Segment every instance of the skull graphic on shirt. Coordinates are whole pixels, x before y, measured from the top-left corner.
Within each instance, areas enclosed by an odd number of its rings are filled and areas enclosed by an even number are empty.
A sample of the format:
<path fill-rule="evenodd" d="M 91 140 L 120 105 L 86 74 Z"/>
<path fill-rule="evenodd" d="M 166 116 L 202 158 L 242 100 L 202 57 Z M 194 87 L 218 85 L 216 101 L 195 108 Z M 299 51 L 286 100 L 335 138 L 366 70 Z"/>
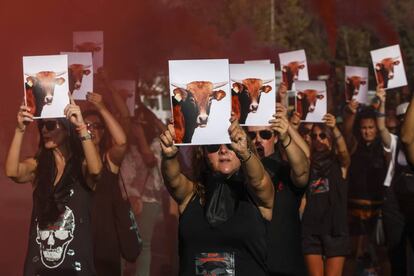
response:
<path fill-rule="evenodd" d="M 37 227 L 37 235 L 36 242 L 39 244 L 42 263 L 49 268 L 55 268 L 62 264 L 65 258 L 66 252 L 70 243 L 74 239 L 75 222 L 75 218 L 73 213 L 71 209 L 66 206 L 65 211 L 61 214 L 56 222 L 48 225 L 45 229 L 40 229 L 38 224 Z"/>

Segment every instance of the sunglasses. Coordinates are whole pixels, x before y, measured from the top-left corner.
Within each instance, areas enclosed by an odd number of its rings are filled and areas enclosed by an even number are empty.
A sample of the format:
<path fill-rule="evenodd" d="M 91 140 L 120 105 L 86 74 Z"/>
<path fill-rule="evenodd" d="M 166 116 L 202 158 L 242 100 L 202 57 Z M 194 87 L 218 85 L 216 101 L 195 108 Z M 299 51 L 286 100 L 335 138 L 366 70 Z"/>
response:
<path fill-rule="evenodd" d="M 327 135 L 324 133 L 314 134 L 316 133 L 311 133 L 310 135 L 313 140 L 316 140 L 319 135 L 319 137 L 322 141 L 323 140 L 327 138 Z"/>
<path fill-rule="evenodd" d="M 208 145 L 204 146 L 204 147 L 208 153 L 214 153 L 218 151 L 220 149 L 221 145 L 222 144 L 216 144 L 212 145 Z M 225 145 L 229 150 L 233 151 L 233 147 L 232 149 L 231 144 L 225 144 Z"/>
<path fill-rule="evenodd" d="M 39 121 L 38 122 L 38 126 L 41 131 L 45 126 L 47 131 L 52 131 L 60 127 L 57 121 L 45 121 L 41 120 Z"/>
<path fill-rule="evenodd" d="M 257 132 L 251 131 L 247 132 L 251 140 L 254 140 L 257 136 L 258 133 L 260 137 L 265 140 L 269 140 L 273 135 L 273 132 L 269 130 L 262 130 Z"/>
<path fill-rule="evenodd" d="M 100 123 L 94 122 L 96 123 L 86 123 L 86 126 L 88 130 L 97 129 L 95 130 L 100 130 L 104 129 L 104 125 Z"/>

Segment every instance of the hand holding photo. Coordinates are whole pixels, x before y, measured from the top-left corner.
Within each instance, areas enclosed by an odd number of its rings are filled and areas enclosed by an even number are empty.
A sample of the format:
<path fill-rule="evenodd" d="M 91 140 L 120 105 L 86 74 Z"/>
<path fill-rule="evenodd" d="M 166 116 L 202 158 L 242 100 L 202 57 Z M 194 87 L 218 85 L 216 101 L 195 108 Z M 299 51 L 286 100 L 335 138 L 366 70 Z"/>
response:
<path fill-rule="evenodd" d="M 374 70 L 377 82 L 377 84 L 383 84 L 384 89 L 388 89 L 395 88 L 407 85 L 407 81 L 401 53 L 399 45 L 395 45 L 371 51 L 371 55 L 373 63 Z"/>
<path fill-rule="evenodd" d="M 176 137 L 175 144 L 190 144 L 194 145 L 215 144 L 228 144 L 230 141 L 227 129 L 230 124 L 229 122 L 231 110 L 231 101 L 229 85 L 229 67 L 228 60 L 224 59 L 220 60 L 181 60 L 169 61 L 170 89 L 172 112 Z"/>
<path fill-rule="evenodd" d="M 23 57 L 23 64 L 25 96 L 25 105 L 28 106 L 35 119 L 64 117 L 64 108 L 69 103 L 68 90 L 69 92 L 68 81 L 68 68 L 67 55 L 55 55 L 51 56 L 31 56 Z"/>
<path fill-rule="evenodd" d="M 323 117 L 327 112 L 327 104 L 326 89 L 326 85 L 324 81 L 296 81 L 295 83 L 297 91 L 296 92 L 296 104 L 295 111 L 300 115 L 301 121 L 306 122 L 323 122 Z"/>

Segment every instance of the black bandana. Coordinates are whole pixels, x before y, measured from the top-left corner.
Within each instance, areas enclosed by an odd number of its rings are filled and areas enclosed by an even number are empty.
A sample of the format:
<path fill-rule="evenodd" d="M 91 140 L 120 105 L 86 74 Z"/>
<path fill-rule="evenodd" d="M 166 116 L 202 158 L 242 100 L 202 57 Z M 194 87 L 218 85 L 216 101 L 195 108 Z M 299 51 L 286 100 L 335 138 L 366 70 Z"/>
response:
<path fill-rule="evenodd" d="M 311 159 L 311 170 L 312 174 L 316 177 L 326 177 L 330 172 L 330 170 L 334 160 L 334 156 L 332 152 L 333 151 L 327 150 L 323 151 L 316 151 L 312 152 Z"/>
<path fill-rule="evenodd" d="M 211 175 L 207 178 L 205 190 L 206 190 L 206 194 L 205 215 L 207 220 L 211 226 L 217 226 L 225 222 L 233 216 L 238 206 L 240 193 L 244 188 L 243 178 L 241 173 L 238 172 L 228 178 L 222 175 L 217 174 Z"/>

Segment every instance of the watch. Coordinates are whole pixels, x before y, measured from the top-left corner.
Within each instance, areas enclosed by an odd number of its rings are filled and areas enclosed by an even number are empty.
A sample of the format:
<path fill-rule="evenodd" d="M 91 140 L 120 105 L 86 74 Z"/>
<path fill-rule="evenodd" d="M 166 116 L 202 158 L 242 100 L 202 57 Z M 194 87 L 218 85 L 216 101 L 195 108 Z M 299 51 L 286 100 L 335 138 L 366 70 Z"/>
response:
<path fill-rule="evenodd" d="M 91 134 L 89 133 L 85 134 L 87 135 L 79 136 L 80 141 L 81 140 L 82 141 L 91 140 L 92 138 Z"/>

